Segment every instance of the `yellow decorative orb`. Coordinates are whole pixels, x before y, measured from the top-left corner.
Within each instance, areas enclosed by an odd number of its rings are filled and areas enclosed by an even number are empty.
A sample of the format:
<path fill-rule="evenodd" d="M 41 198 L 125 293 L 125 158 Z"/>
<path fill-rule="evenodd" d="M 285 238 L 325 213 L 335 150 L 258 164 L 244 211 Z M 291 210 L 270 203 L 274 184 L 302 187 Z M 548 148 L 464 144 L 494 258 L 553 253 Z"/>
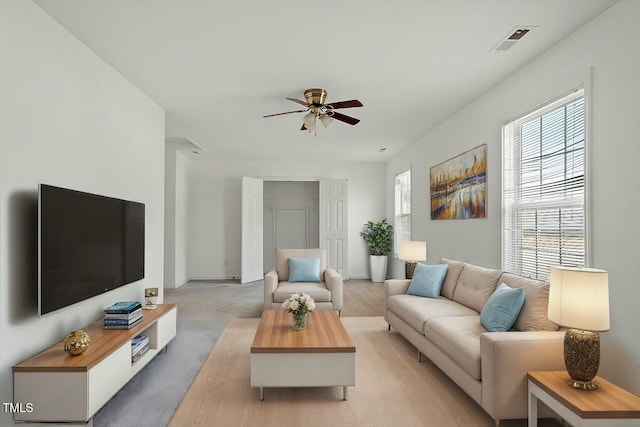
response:
<path fill-rule="evenodd" d="M 79 355 L 83 353 L 88 347 L 90 343 L 90 338 L 88 334 L 82 330 L 77 330 L 72 332 L 65 338 L 64 343 L 64 350 L 68 353 L 72 355 Z"/>

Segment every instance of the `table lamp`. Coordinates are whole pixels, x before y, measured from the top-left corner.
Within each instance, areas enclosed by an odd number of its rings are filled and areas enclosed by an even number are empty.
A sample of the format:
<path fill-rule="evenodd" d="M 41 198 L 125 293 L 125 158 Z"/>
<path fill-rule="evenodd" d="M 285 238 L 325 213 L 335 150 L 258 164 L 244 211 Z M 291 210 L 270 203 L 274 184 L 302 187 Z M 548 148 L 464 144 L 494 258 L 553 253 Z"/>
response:
<path fill-rule="evenodd" d="M 598 331 L 607 331 L 610 327 L 609 312 L 608 273 L 604 270 L 586 268 L 552 267 L 551 273 L 548 309 L 548 318 L 559 325 L 568 327 L 564 339 L 564 355 L 565 365 L 570 377 L 569 385 L 575 388 L 587 390 L 595 390 L 598 386 L 591 381 L 596 375 L 599 367 L 600 353 L 600 340 Z"/>
<path fill-rule="evenodd" d="M 399 259 L 406 261 L 405 268 L 405 275 L 407 279 L 411 279 L 418 261 L 426 261 L 427 257 L 426 241 L 401 241 L 399 244 Z"/>

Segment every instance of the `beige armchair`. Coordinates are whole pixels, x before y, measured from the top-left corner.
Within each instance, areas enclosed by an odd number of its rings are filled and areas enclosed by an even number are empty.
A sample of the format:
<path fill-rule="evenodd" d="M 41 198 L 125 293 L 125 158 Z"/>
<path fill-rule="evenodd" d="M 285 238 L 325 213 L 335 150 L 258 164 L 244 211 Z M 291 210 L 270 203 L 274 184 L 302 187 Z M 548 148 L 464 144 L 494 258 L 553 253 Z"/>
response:
<path fill-rule="evenodd" d="M 264 280 L 264 310 L 278 310 L 282 308 L 282 303 L 292 294 L 296 293 L 300 294 L 304 293 L 311 296 L 315 300 L 317 310 L 334 310 L 340 313 L 343 307 L 342 293 L 343 281 L 341 276 L 333 269 L 326 266 L 326 249 L 276 249 L 275 264 L 275 269 L 267 273 Z M 320 282 L 289 282 L 289 257 L 296 258 L 313 258 L 318 257 L 320 261 Z"/>

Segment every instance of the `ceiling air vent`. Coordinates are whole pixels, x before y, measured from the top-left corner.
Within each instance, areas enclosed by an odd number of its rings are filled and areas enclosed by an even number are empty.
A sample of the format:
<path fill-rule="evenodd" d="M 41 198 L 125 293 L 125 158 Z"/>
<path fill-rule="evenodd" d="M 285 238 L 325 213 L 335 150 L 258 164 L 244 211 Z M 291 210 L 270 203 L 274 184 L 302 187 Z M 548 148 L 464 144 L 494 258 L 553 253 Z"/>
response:
<path fill-rule="evenodd" d="M 491 49 L 493 51 L 505 51 L 509 49 L 525 36 L 534 26 L 516 26 Z"/>

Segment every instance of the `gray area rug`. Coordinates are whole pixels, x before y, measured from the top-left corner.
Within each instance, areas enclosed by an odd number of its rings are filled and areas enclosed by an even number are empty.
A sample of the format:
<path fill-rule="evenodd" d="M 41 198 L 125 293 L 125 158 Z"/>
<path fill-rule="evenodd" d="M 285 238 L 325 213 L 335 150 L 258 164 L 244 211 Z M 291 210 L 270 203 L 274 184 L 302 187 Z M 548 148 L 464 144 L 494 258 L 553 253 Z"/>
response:
<path fill-rule="evenodd" d="M 158 427 L 167 426 L 174 412 L 229 320 L 236 317 L 261 317 L 263 301 L 263 282 L 259 281 L 246 284 L 210 281 L 192 281 L 176 290 L 165 289 L 165 303 L 178 303 L 177 334 L 173 341 L 168 345 L 168 351 L 160 353 L 142 370 L 96 414 L 93 421 L 95 427 Z"/>

